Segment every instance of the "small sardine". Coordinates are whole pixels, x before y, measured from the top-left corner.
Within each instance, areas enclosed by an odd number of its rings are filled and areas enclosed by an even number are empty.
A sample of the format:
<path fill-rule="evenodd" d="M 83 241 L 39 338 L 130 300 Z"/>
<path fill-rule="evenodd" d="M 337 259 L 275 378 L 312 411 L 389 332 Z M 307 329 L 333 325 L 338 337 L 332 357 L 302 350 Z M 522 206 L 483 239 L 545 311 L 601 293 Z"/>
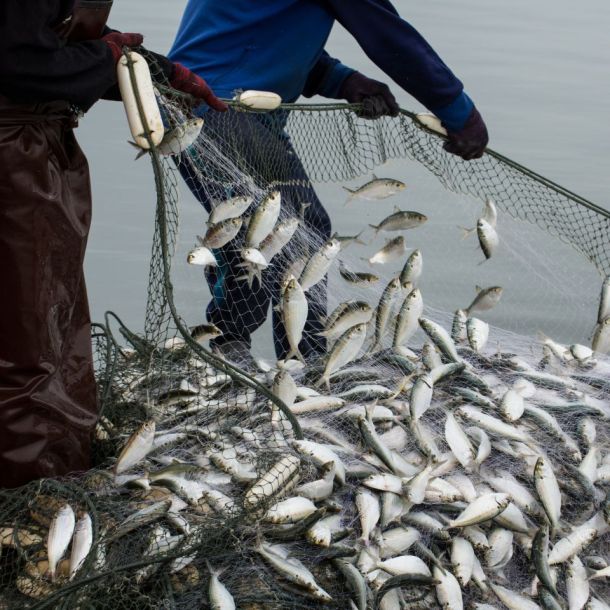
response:
<path fill-rule="evenodd" d="M 75 525 L 75 516 L 73 510 L 69 504 L 66 504 L 56 513 L 51 522 L 49 529 L 47 541 L 48 574 L 50 579 L 54 581 L 57 566 L 62 558 L 68 547 L 73 536 Z"/>
<path fill-rule="evenodd" d="M 492 257 L 496 250 L 499 244 L 499 238 L 495 228 L 490 225 L 487 221 L 481 218 L 477 223 L 477 234 L 480 246 L 486 260 Z"/>
<path fill-rule="evenodd" d="M 329 269 L 340 250 L 340 245 L 338 241 L 331 238 L 316 252 L 312 256 L 306 264 L 301 275 L 299 280 L 304 291 L 307 291 L 321 281 L 326 275 Z"/>
<path fill-rule="evenodd" d="M 406 185 L 402 182 L 398 180 L 389 178 L 379 178 L 373 173 L 373 179 L 356 189 L 351 189 L 347 187 L 342 188 L 350 194 L 345 204 L 356 198 L 367 200 L 376 200 L 385 199 L 405 189 Z"/>
<path fill-rule="evenodd" d="M 369 264 L 384 264 L 401 258 L 407 251 L 405 240 L 403 236 L 399 236 L 386 242 L 385 246 L 368 259 Z"/>
<path fill-rule="evenodd" d="M 212 225 L 231 218 L 236 218 L 241 216 L 253 202 L 253 198 L 249 196 L 236 196 L 221 202 L 214 204 L 208 220 L 208 225 Z"/>
<path fill-rule="evenodd" d="M 423 257 L 420 250 L 416 249 L 409 256 L 400 274 L 399 279 L 404 290 L 411 286 L 415 288 L 423 270 Z"/>
<path fill-rule="evenodd" d="M 350 269 L 341 261 L 339 261 L 339 272 L 341 277 L 348 282 L 352 284 L 365 284 L 370 285 L 379 281 L 379 276 L 371 273 L 363 272 L 355 272 Z"/>
<path fill-rule="evenodd" d="M 188 253 L 187 257 L 187 261 L 189 264 L 196 265 L 209 266 L 216 267 L 217 263 L 216 259 L 214 255 L 210 249 L 204 246 L 200 246 L 193 249 Z"/>
<path fill-rule="evenodd" d="M 209 226 L 204 237 L 199 239 L 202 246 L 216 249 L 221 248 L 234 239 L 239 232 L 242 226 L 242 218 L 231 218 Z"/>
<path fill-rule="evenodd" d="M 503 288 L 498 286 L 495 286 L 487 288 L 476 287 L 477 294 L 471 304 L 464 310 L 469 317 L 474 311 L 483 311 L 491 309 L 498 304 L 502 296 Z"/>
<path fill-rule="evenodd" d="M 419 212 L 409 211 L 403 211 L 397 208 L 396 207 L 394 213 L 384 219 L 377 225 L 370 224 L 369 226 L 375 230 L 375 236 L 380 231 L 399 231 L 411 229 L 419 226 L 427 221 L 427 217 Z"/>
<path fill-rule="evenodd" d="M 244 241 L 244 247 L 249 248 L 259 248 L 260 244 L 272 231 L 278 219 L 281 207 L 281 195 L 279 191 L 272 191 L 263 200 L 255 210 L 249 222 Z"/>
<path fill-rule="evenodd" d="M 120 453 L 114 468 L 115 475 L 121 474 L 137 464 L 145 458 L 151 450 L 153 445 L 155 433 L 155 421 L 151 420 L 142 424 L 138 430 L 132 434 Z"/>

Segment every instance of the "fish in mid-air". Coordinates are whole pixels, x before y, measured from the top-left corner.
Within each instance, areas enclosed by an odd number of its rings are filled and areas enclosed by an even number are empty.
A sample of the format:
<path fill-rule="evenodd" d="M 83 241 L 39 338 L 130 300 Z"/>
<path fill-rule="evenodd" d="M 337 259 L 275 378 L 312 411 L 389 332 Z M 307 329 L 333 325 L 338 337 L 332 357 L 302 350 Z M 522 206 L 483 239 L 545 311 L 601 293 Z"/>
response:
<path fill-rule="evenodd" d="M 407 252 L 406 244 L 403 236 L 399 236 L 386 242 L 386 245 L 368 259 L 369 264 L 384 264 L 388 262 L 393 261 L 403 256 Z"/>
<path fill-rule="evenodd" d="M 396 179 L 388 178 L 379 178 L 373 173 L 373 179 L 356 189 L 351 189 L 347 187 L 343 187 L 349 194 L 346 204 L 356 198 L 372 201 L 376 200 L 385 199 L 405 189 L 406 185 L 402 182 Z"/>
<path fill-rule="evenodd" d="M 425 223 L 429 219 L 425 215 L 415 211 L 403 211 L 396 207 L 395 208 L 395 212 L 384 219 L 377 225 L 370 224 L 369 226 L 375 230 L 375 235 L 380 231 L 400 231 L 415 228 Z"/>
<path fill-rule="evenodd" d="M 468 316 L 475 311 L 485 311 L 491 309 L 497 305 L 501 298 L 503 292 L 503 288 L 499 286 L 495 286 L 484 288 L 477 286 L 476 288 L 477 294 L 471 304 L 464 310 Z"/>

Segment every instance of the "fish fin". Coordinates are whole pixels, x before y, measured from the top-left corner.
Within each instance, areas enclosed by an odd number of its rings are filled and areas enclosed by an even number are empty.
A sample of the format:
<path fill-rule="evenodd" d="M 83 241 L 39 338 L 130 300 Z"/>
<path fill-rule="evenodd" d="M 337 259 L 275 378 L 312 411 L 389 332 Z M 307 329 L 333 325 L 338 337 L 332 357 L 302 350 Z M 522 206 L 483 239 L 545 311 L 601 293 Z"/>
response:
<path fill-rule="evenodd" d="M 481 266 L 483 264 L 488 260 L 490 259 L 486 258 L 484 260 L 480 261 L 477 265 L 477 266 Z"/>
<path fill-rule="evenodd" d="M 349 187 L 343 186 L 342 185 L 343 190 L 344 190 L 349 193 L 353 195 L 355 192 L 356 194 L 356 190 L 348 188 Z M 136 146 L 135 143 L 134 146 Z"/>
<path fill-rule="evenodd" d="M 375 232 L 373 238 L 375 238 L 378 234 L 380 230 L 380 225 L 377 225 L 369 224 L 369 228 L 370 227 L 375 230 Z"/>
<path fill-rule="evenodd" d="M 197 240 L 201 246 L 206 247 L 205 244 L 205 238 L 199 235 L 196 236 Z"/>
<path fill-rule="evenodd" d="M 304 222 L 305 217 L 305 213 L 308 207 L 309 208 L 312 204 L 309 202 L 305 202 L 307 203 L 302 203 L 300 207 L 300 220 Z"/>
<path fill-rule="evenodd" d="M 138 160 L 142 157 L 146 155 L 149 151 L 144 149 L 140 149 L 140 150 L 135 157 L 134 160 Z M 141 147 L 136 147 L 139 148 Z M 135 144 L 134 146 L 136 146 Z"/>
<path fill-rule="evenodd" d="M 402 210 L 396 205 L 394 205 L 394 208 L 393 208 L 395 212 L 401 212 Z"/>
<path fill-rule="evenodd" d="M 372 176 L 373 180 L 378 180 L 378 176 L 374 173 L 372 173 Z"/>
<path fill-rule="evenodd" d="M 285 360 L 289 360 L 296 356 L 297 359 L 302 363 L 306 365 L 306 362 L 298 347 L 295 349 L 291 349 L 289 353 L 285 356 Z"/>
<path fill-rule="evenodd" d="M 481 292 L 483 289 L 480 285 L 476 285 L 475 288 L 475 290 L 477 294 Z"/>
<path fill-rule="evenodd" d="M 466 228 L 458 225 L 458 227 L 462 232 L 462 239 L 466 239 L 467 238 L 472 234 L 476 232 L 476 227 L 475 229 L 471 228 Z"/>
<path fill-rule="evenodd" d="M 355 237 L 354 242 L 360 245 L 367 245 L 367 243 L 360 239 L 360 237 L 364 231 L 364 229 L 363 228 Z"/>

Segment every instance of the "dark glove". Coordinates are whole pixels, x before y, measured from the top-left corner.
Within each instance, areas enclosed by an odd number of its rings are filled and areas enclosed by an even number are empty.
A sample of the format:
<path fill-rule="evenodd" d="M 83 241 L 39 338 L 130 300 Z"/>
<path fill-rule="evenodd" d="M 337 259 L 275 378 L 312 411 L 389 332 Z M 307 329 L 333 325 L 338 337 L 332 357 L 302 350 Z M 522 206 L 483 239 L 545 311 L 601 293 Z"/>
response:
<path fill-rule="evenodd" d="M 463 128 L 459 131 L 452 132 L 448 130 L 448 140 L 444 145 L 444 149 L 448 152 L 459 156 L 466 160 L 480 158 L 484 152 L 489 140 L 487 129 L 485 123 L 475 106 L 472 111 Z"/>
<path fill-rule="evenodd" d="M 362 103 L 362 110 L 356 114 L 364 118 L 374 119 L 384 115 L 397 116 L 399 112 L 399 106 L 389 88 L 386 84 L 369 78 L 358 72 L 354 72 L 344 80 L 339 92 L 340 97 L 345 99 L 350 103 Z"/>
<path fill-rule="evenodd" d="M 203 100 L 213 109 L 219 111 L 226 111 L 228 108 L 227 104 L 215 96 L 213 92 L 204 80 L 179 63 L 174 63 L 173 73 L 170 78 L 170 83 L 173 88 Z"/>
<path fill-rule="evenodd" d="M 137 47 L 141 45 L 143 41 L 143 35 L 136 33 L 128 33 L 112 32 L 100 38 L 110 47 L 115 63 L 117 64 L 122 54 L 122 49 L 124 46 L 131 47 Z"/>

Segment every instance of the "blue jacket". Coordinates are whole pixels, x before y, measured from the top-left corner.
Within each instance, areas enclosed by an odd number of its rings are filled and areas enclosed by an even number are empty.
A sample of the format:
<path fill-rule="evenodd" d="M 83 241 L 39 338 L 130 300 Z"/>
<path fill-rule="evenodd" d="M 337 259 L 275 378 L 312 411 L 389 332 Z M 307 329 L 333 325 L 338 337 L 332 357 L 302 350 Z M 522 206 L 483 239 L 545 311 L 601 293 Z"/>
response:
<path fill-rule="evenodd" d="M 334 23 L 338 21 L 350 32 L 370 59 L 401 87 L 439 117 L 449 129 L 458 130 L 463 126 L 474 105 L 464 92 L 462 84 L 419 33 L 400 17 L 389 0 L 189 0 L 170 54 L 172 60 L 180 62 L 205 79 L 218 96 L 231 98 L 236 90 L 258 89 L 277 92 L 285 102 L 293 102 L 302 94 L 309 97 L 317 94 L 331 98 L 338 98 L 341 85 L 353 70 L 327 54 L 324 49 Z"/>

